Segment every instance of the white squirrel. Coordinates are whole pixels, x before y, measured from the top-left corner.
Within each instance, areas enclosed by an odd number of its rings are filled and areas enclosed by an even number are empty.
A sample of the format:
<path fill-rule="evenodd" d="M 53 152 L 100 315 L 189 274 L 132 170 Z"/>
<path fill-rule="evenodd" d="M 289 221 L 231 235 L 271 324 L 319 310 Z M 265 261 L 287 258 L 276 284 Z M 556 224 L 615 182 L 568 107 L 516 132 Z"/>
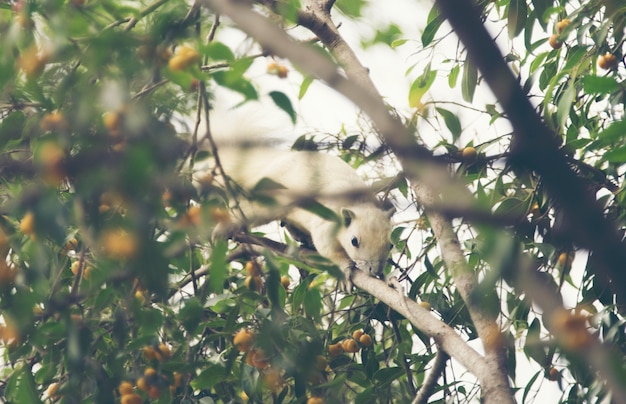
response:
<path fill-rule="evenodd" d="M 211 124 L 212 134 L 218 146 L 217 156 L 224 173 L 245 192 L 260 190 L 264 196 L 270 196 L 275 204 L 263 204 L 240 197 L 238 208 L 233 210 L 235 224 L 228 229 L 216 229 L 216 232 L 224 234 L 244 225 L 257 226 L 281 219 L 300 234 L 309 236 L 317 252 L 337 265 L 345 274 L 345 287 L 351 288 L 351 270 L 356 267 L 374 276 L 382 274 L 390 252 L 391 216 L 394 210 L 383 210 L 379 201 L 372 190 L 361 178 L 351 166 L 336 156 L 319 152 L 286 150 L 268 146 L 267 142 L 256 144 L 244 122 L 230 121 L 229 130 L 239 132 L 234 134 L 222 133 Z M 332 210 L 338 220 L 323 217 L 302 207 L 314 201 Z M 210 159 L 209 168 L 215 174 L 220 174 L 219 169 L 215 169 L 215 159 Z M 207 173 L 205 167 L 193 175 L 196 180 Z M 223 185 L 223 179 L 218 176 L 214 180 Z"/>

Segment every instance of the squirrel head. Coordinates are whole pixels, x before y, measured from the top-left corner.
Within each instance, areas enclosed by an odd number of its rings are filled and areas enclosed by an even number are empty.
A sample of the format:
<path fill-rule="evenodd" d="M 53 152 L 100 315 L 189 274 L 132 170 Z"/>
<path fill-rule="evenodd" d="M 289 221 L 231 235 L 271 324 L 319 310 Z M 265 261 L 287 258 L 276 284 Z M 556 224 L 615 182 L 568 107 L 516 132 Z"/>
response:
<path fill-rule="evenodd" d="M 340 209 L 342 224 L 337 235 L 337 239 L 351 260 L 355 263 L 356 267 L 372 275 L 380 275 L 383 271 L 391 249 L 390 236 L 392 227 L 391 220 L 394 210 L 392 209 L 385 211 L 372 204 L 365 204 Z"/>

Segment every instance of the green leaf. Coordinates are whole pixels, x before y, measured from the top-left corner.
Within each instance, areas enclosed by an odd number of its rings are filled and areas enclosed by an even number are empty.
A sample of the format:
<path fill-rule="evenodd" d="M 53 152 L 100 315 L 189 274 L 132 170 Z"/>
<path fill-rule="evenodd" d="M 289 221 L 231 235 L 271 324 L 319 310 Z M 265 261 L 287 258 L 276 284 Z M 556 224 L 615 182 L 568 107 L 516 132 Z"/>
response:
<path fill-rule="evenodd" d="M 218 61 L 222 60 L 230 62 L 235 60 L 235 57 L 231 49 L 226 45 L 220 42 L 215 41 L 201 47 L 201 51 L 212 60 Z"/>
<path fill-rule="evenodd" d="M 321 321 L 321 312 L 323 307 L 322 302 L 322 297 L 320 292 L 318 288 L 310 288 L 312 289 L 307 289 L 304 295 L 303 305 L 306 314 L 311 317 L 315 321 Z"/>
<path fill-rule="evenodd" d="M 463 75 L 462 80 L 462 95 L 464 100 L 471 103 L 473 99 L 478 78 L 478 74 L 476 66 L 466 58 L 464 65 Z"/>
<path fill-rule="evenodd" d="M 200 374 L 194 377 L 190 384 L 194 388 L 200 390 L 209 390 L 215 385 L 223 380 L 226 376 L 226 370 L 223 366 L 219 365 L 210 365 L 200 372 Z"/>
<path fill-rule="evenodd" d="M 557 112 L 557 121 L 560 128 L 564 127 L 570 112 L 572 104 L 576 96 L 576 89 L 574 85 L 568 85 L 564 92 L 560 98 L 558 103 Z"/>
<path fill-rule="evenodd" d="M 302 99 L 303 98 L 314 79 L 312 76 L 308 76 L 304 77 L 303 82 L 301 83 L 298 95 L 298 99 Z"/>
<path fill-rule="evenodd" d="M 289 98 L 283 92 L 275 91 L 270 91 L 269 95 L 277 106 L 287 113 L 291 119 L 292 123 L 296 123 L 296 113 Z"/>
<path fill-rule="evenodd" d="M 457 63 L 451 70 L 448 76 L 448 83 L 450 88 L 454 88 L 456 85 L 460 71 L 460 67 Z"/>
<path fill-rule="evenodd" d="M 430 70 L 430 65 L 428 65 L 423 74 L 414 81 L 411 86 L 409 90 L 409 105 L 414 108 L 416 108 L 420 106 L 422 98 L 432 85 L 434 83 L 436 76 L 436 72 Z"/>
<path fill-rule="evenodd" d="M 428 46 L 432 41 L 437 32 L 445 19 L 442 15 L 437 15 L 433 20 L 428 23 L 424 30 L 421 37 L 422 45 L 424 47 Z"/>
<path fill-rule="evenodd" d="M 452 134 L 454 140 L 458 139 L 462 131 L 462 129 L 460 121 L 456 115 L 450 111 L 443 108 L 437 107 L 436 110 L 441 114 L 444 119 L 445 124 Z"/>
<path fill-rule="evenodd" d="M 540 322 L 536 317 L 531 323 L 528 329 L 525 341 L 524 352 L 541 366 L 545 366 L 548 359 L 545 349 L 541 340 L 540 334 L 541 330 Z"/>
<path fill-rule="evenodd" d="M 615 149 L 612 149 L 608 151 L 602 156 L 602 160 L 607 161 L 614 163 L 622 163 L 626 162 L 626 146 L 622 146 Z"/>
<path fill-rule="evenodd" d="M 409 40 L 406 39 L 396 39 L 398 40 L 394 40 L 390 45 L 391 48 L 394 49 L 404 44 Z"/>
<path fill-rule="evenodd" d="M 606 76 L 587 75 L 582 78 L 583 88 L 584 92 L 588 94 L 609 94 L 619 90 L 621 88 L 620 84 L 616 81 L 614 77 Z"/>
<path fill-rule="evenodd" d="M 211 292 L 218 293 L 222 293 L 224 288 L 224 281 L 226 278 L 227 273 L 226 256 L 228 249 L 228 244 L 226 240 L 222 239 L 217 239 L 213 247 L 210 258 L 209 279 L 209 288 Z"/>
<path fill-rule="evenodd" d="M 355 17 L 360 17 L 362 8 L 365 4 L 365 0 L 339 0 L 335 3 L 339 10 L 348 16 Z"/>
<path fill-rule="evenodd" d="M 510 0 L 508 11 L 508 32 L 510 39 L 514 38 L 519 35 L 524 28 L 526 21 L 528 12 L 526 2 L 525 0 Z"/>

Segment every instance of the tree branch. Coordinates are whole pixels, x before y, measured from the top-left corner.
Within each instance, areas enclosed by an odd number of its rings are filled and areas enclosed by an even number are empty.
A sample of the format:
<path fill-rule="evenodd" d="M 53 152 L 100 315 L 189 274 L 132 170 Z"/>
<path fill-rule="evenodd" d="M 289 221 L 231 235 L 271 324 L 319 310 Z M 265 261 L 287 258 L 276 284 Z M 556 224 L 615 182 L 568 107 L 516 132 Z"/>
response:
<path fill-rule="evenodd" d="M 430 372 L 424 381 L 413 401 L 412 404 L 426 404 L 434 389 L 437 382 L 445 370 L 446 363 L 449 358 L 448 354 L 440 349 L 436 355 Z"/>

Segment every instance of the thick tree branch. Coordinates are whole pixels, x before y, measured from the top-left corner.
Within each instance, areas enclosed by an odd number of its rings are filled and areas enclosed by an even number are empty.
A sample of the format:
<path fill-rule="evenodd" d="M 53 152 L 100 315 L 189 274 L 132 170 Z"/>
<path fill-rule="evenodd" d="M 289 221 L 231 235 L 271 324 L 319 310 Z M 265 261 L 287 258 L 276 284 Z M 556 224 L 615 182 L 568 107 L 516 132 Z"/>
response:
<path fill-rule="evenodd" d="M 430 311 L 426 309 L 396 290 L 390 287 L 383 281 L 372 277 L 359 270 L 355 270 L 352 278 L 354 285 L 367 292 L 399 313 L 409 320 L 413 326 L 433 338 L 436 344 L 449 355 L 454 358 L 476 376 L 481 383 L 489 384 L 489 380 L 494 369 L 489 366 L 483 357 L 474 350 L 450 327 L 432 315 Z"/>

